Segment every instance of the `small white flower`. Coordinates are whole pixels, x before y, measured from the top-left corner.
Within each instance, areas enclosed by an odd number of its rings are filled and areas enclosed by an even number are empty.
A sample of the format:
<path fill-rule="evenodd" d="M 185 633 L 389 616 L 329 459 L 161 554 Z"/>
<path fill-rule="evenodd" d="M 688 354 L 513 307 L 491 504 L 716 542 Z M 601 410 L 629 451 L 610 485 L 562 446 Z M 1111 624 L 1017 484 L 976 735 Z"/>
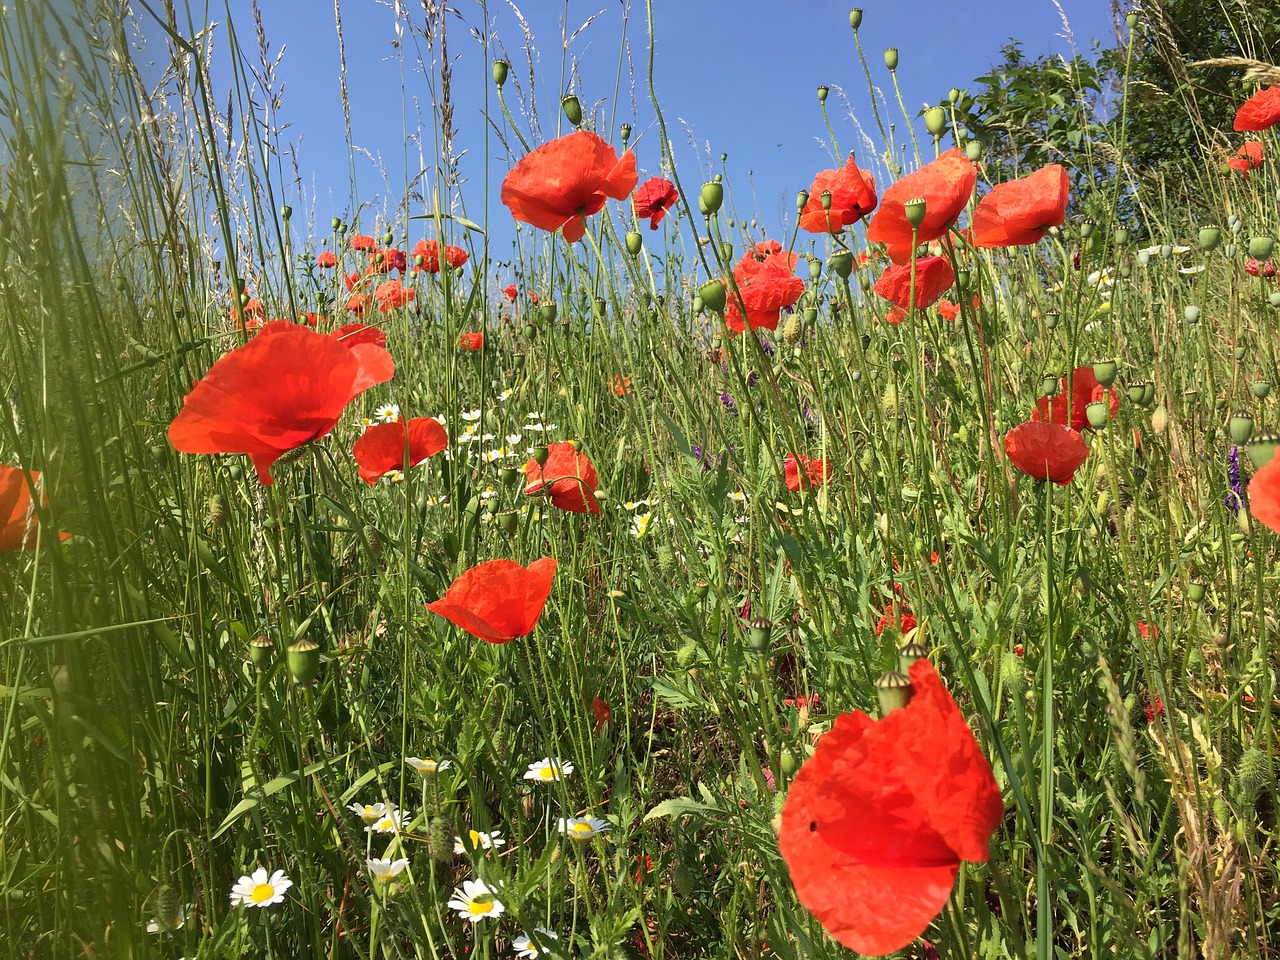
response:
<path fill-rule="evenodd" d="M 513 389 L 506 389 L 499 393 L 496 398 L 498 402 L 504 402 L 510 398 L 513 394 Z"/>
<path fill-rule="evenodd" d="M 1188 275 L 1194 275 L 1203 272 L 1206 268 L 1206 264 L 1200 264 L 1194 266 L 1181 268 L 1178 270 L 1179 274 Z"/>
<path fill-rule="evenodd" d="M 540 422 L 527 424 L 524 429 L 531 432 L 536 432 L 540 433 L 550 431 L 557 429 L 557 425 L 553 424 L 545 424 Z"/>
<path fill-rule="evenodd" d="M 573 763 L 547 757 L 539 761 L 529 764 L 528 768 L 523 775 L 523 779 L 543 783 L 555 782 L 572 773 L 575 769 Z"/>
<path fill-rule="evenodd" d="M 280 869 L 269 875 L 265 867 L 259 867 L 250 875 L 242 876 L 233 887 L 230 896 L 231 906 L 266 907 L 283 902 L 285 893 L 294 883 Z"/>
<path fill-rule="evenodd" d="M 636 515 L 631 519 L 630 532 L 633 537 L 640 538 L 646 535 L 650 527 L 652 520 L 652 512 Z"/>
<path fill-rule="evenodd" d="M 515 939 L 512 944 L 513 948 L 517 951 L 517 956 L 529 960 L 534 960 L 541 955 L 548 954 L 552 951 L 548 941 L 559 940 L 558 934 L 546 928 L 536 928 L 533 935 L 523 934 Z"/>
<path fill-rule="evenodd" d="M 505 906 L 496 897 L 499 888 L 489 886 L 484 880 L 466 880 L 460 888 L 455 888 L 452 898 L 448 901 L 447 906 L 455 910 L 465 919 L 473 924 L 487 917 L 495 918 L 504 912 Z"/>
<path fill-rule="evenodd" d="M 495 831 L 489 833 L 473 830 L 469 830 L 470 850 L 490 850 L 505 845 L 506 841 L 499 832 Z M 468 848 L 461 837 L 455 837 L 454 854 L 463 854 L 468 852 Z"/>
<path fill-rule="evenodd" d="M 610 832 L 611 827 L 605 820 L 590 816 L 568 818 L 558 818 L 558 828 L 561 833 L 577 841 L 584 841 Z"/>
<path fill-rule="evenodd" d="M 398 469 L 391 469 L 380 479 L 387 483 L 399 483 L 404 481 L 404 472 Z"/>
<path fill-rule="evenodd" d="M 409 862 L 407 858 L 394 859 L 396 860 L 382 859 L 367 859 L 366 864 L 366 872 L 374 880 L 381 883 L 389 882 L 399 875 L 407 866 Z"/>
<path fill-rule="evenodd" d="M 509 445 L 514 445 L 520 443 L 523 439 L 523 435 L 519 433 L 514 434 L 509 434 L 504 437 L 505 442 Z"/>
<path fill-rule="evenodd" d="M 636 512 L 642 508 L 651 507 L 651 502 L 648 498 L 639 500 L 626 502 L 622 505 L 627 511 Z"/>
<path fill-rule="evenodd" d="M 740 490 L 735 490 L 726 494 L 727 499 L 733 502 L 741 504 L 746 502 L 748 498 L 744 491 Z"/>
<path fill-rule="evenodd" d="M 507 458 L 510 454 L 506 449 L 502 447 L 485 451 L 482 455 L 482 460 L 487 463 L 490 463 Z"/>
<path fill-rule="evenodd" d="M 423 778 L 433 776 L 451 766 L 451 760 L 437 760 L 430 758 L 422 759 L 415 757 L 406 757 L 406 764 L 410 766 Z"/>
<path fill-rule="evenodd" d="M 382 818 L 388 811 L 387 804 L 380 802 L 372 804 L 365 804 L 353 803 L 348 805 L 347 809 L 359 816 L 365 824 L 371 824 Z"/>
<path fill-rule="evenodd" d="M 469 423 L 473 423 L 479 420 L 481 416 L 481 411 L 478 409 L 471 409 L 473 410 L 464 411 L 460 414 L 462 421 Z"/>
<path fill-rule="evenodd" d="M 526 415 L 526 420 L 531 421 L 537 421 L 542 419 L 542 414 L 539 412 L 531 412 Z"/>
<path fill-rule="evenodd" d="M 442 426 L 447 426 L 447 417 L 442 414 L 431 417 Z"/>
<path fill-rule="evenodd" d="M 411 816 L 405 811 L 396 809 L 394 805 L 389 805 L 388 809 L 380 819 L 366 826 L 366 830 L 379 833 L 397 833 Z"/>
<path fill-rule="evenodd" d="M 181 929 L 185 924 L 190 915 L 192 904 L 175 907 L 172 915 L 162 914 L 155 916 L 147 923 L 146 932 L 155 934 L 175 931 Z"/>
<path fill-rule="evenodd" d="M 494 499 L 498 497 L 498 492 L 491 487 L 486 487 L 478 496 L 483 503 Z"/>
<path fill-rule="evenodd" d="M 395 422 L 400 419 L 400 408 L 398 404 L 388 403 L 375 408 L 374 415 L 375 419 L 380 423 Z"/>

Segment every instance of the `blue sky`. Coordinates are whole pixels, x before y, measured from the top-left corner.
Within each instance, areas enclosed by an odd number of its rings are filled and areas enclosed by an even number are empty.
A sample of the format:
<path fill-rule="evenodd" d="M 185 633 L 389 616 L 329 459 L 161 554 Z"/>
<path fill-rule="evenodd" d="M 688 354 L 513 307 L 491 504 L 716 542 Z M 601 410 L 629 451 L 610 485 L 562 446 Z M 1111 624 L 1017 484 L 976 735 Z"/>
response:
<path fill-rule="evenodd" d="M 814 93 L 819 83 L 831 86 L 827 108 L 842 153 L 856 147 L 860 165 L 872 167 L 872 155 L 858 125 L 880 143 L 848 19 L 850 4 L 812 0 L 653 0 L 656 38 L 655 83 L 684 187 L 691 191 L 720 167 L 720 153 L 728 153 L 727 178 L 740 217 L 759 216 L 761 229 L 780 236 L 784 218 L 794 215 L 794 196 L 821 169 L 838 164 Z M 426 39 L 411 27 L 398 34 L 394 0 L 341 0 L 354 153 L 346 148 L 341 100 L 337 33 L 331 0 L 259 0 L 272 59 L 284 47 L 275 77 L 283 83 L 283 104 L 275 120 L 294 156 L 283 164 L 283 194 L 325 234 L 330 217 L 352 218 L 352 173 L 361 202 L 360 228 L 372 231 L 399 203 L 434 154 L 432 104 L 439 101 L 439 76 L 427 77 L 420 64 L 432 58 Z M 616 125 L 629 121 L 641 176 L 659 174 L 659 141 L 646 86 L 648 38 L 644 3 L 618 0 L 527 0 L 517 3 L 532 35 L 539 137 L 520 114 L 516 80 L 528 92 L 529 67 L 525 36 L 511 3 L 489 0 L 487 31 L 511 58 L 508 103 L 531 144 L 570 130 L 560 117 L 559 98 L 571 85 L 588 107 L 601 100 L 596 129 L 617 143 Z M 865 0 L 860 35 L 875 80 L 889 100 L 881 105 L 886 124 L 894 121 L 900 141 L 909 139 L 883 60 L 884 48 L 897 46 L 902 99 L 913 118 L 925 102 L 938 103 L 952 86 L 964 87 L 999 59 L 1001 46 L 1016 37 L 1027 55 L 1085 53 L 1114 35 L 1106 0 L 1026 0 Z M 495 135 L 485 150 L 485 108 L 504 127 L 492 89 L 490 58 L 472 32 L 486 33 L 485 8 L 476 0 L 455 0 L 447 31 L 462 184 L 452 201 L 478 222 L 484 218 L 486 196 L 495 256 L 510 248 L 511 225 L 497 199 L 510 159 Z M 255 26 L 248 0 L 226 0 L 242 46 L 256 65 Z M 229 78 L 227 34 L 221 28 L 216 45 L 215 100 L 224 105 Z M 615 98 L 624 13 L 634 87 L 625 62 Z M 424 20 L 419 0 L 398 0 L 413 25 Z M 1063 12 L 1070 22 L 1072 41 L 1064 37 Z M 210 17 L 226 24 L 222 4 Z M 590 19 L 575 39 L 561 42 Z"/>

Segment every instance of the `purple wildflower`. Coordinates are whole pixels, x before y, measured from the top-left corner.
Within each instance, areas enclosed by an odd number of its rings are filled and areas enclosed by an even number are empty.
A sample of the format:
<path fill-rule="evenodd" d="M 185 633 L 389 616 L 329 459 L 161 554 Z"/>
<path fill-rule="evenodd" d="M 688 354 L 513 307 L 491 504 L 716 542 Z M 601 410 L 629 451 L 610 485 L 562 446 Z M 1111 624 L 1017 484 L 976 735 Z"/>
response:
<path fill-rule="evenodd" d="M 1228 477 L 1230 490 L 1224 499 L 1224 506 L 1234 514 L 1244 505 L 1244 492 L 1250 480 L 1250 475 L 1241 469 L 1238 447 L 1232 445 L 1228 455 Z"/>
<path fill-rule="evenodd" d="M 736 416 L 737 414 L 737 404 L 732 394 L 725 392 L 720 392 L 719 397 L 726 411 Z"/>

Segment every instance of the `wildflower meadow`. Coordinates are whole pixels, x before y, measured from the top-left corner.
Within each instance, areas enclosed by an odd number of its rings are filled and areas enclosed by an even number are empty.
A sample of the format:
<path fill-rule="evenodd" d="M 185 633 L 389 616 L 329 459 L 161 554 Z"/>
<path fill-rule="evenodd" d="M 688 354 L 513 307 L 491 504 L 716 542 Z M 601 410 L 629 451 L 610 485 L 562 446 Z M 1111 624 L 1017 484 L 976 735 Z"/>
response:
<path fill-rule="evenodd" d="M 755 204 L 750 173 L 710 145 L 710 173 L 679 160 L 679 129 L 654 90 L 665 56 L 654 22 L 673 6 L 622 0 L 629 35 L 607 90 L 536 56 L 531 26 L 500 38 L 487 4 L 366 4 L 418 58 L 383 106 L 423 111 L 422 168 L 398 194 L 361 186 L 333 217 L 301 198 L 291 130 L 275 125 L 285 95 L 257 3 L 246 18 L 184 2 L 18 3 L 0 8 L 0 944 L 20 958 L 926 958 L 1271 957 L 1280 950 L 1275 713 L 1280 572 L 1280 415 L 1273 390 L 1280 344 L 1280 19 L 1268 6 L 1144 0 L 1114 12 L 1115 43 L 1089 57 L 1029 59 L 1015 43 L 991 72 L 916 109 L 903 102 L 899 51 L 867 48 L 870 12 L 807 5 L 812 28 L 841 39 L 845 53 L 815 97 L 776 69 L 751 94 L 802 105 L 831 162 L 789 170 L 797 196 L 780 213 Z M 486 104 L 472 160 L 456 140 L 454 100 L 468 84 Z M 462 44 L 483 60 L 483 74 L 452 71 Z M 866 83 L 869 111 L 849 110 L 842 88 Z M 546 48 L 597 42 L 589 21 Z M 352 158 L 346 58 L 338 66 Z M 333 5 L 338 42 L 354 13 Z"/>

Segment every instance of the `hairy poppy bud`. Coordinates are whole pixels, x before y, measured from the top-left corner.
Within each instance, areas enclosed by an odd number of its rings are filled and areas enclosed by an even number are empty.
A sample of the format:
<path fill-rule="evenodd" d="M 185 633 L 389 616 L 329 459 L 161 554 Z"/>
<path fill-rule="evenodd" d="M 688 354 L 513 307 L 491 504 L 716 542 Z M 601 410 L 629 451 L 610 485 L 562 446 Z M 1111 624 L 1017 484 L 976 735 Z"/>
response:
<path fill-rule="evenodd" d="M 845 250 L 837 250 L 828 257 L 828 265 L 830 269 L 843 279 L 847 279 L 851 275 L 853 267 L 853 256 L 851 251 Z"/>
<path fill-rule="evenodd" d="M 620 127 L 620 134 L 623 147 L 625 150 L 630 139 L 632 131 L 632 126 L 628 123 L 623 123 Z"/>
<path fill-rule="evenodd" d="M 726 295 L 723 283 L 719 280 L 713 280 L 701 286 L 698 294 L 704 307 L 716 313 L 723 313 L 726 303 Z"/>
<path fill-rule="evenodd" d="M 817 95 L 820 103 L 825 103 L 829 93 L 829 87 L 825 85 L 819 85 L 817 88 Z"/>
<path fill-rule="evenodd" d="M 723 184 L 716 179 L 703 184 L 700 193 L 701 205 L 704 213 L 709 216 L 715 214 L 722 206 L 724 194 Z"/>
<path fill-rule="evenodd" d="M 1204 252 L 1208 252 L 1213 250 L 1219 246 L 1221 241 L 1221 232 L 1220 228 L 1211 226 L 1200 228 L 1198 235 L 1200 249 Z"/>
<path fill-rule="evenodd" d="M 1233 414 L 1229 421 L 1228 432 L 1233 444 L 1244 444 L 1251 438 L 1254 426 L 1254 420 L 1249 413 L 1242 411 Z"/>
<path fill-rule="evenodd" d="M 1118 370 L 1118 366 L 1115 360 L 1096 361 L 1092 367 L 1093 373 L 1099 384 L 1104 387 L 1110 387 L 1114 384 Z"/>
<path fill-rule="evenodd" d="M 1280 291 L 1274 291 L 1269 295 L 1268 302 L 1274 308 L 1280 309 Z"/>
<path fill-rule="evenodd" d="M 1094 430 L 1100 430 L 1106 426 L 1110 418 L 1110 411 L 1108 402 L 1101 400 L 1092 401 L 1086 405 L 1086 417 L 1089 424 Z"/>
<path fill-rule="evenodd" d="M 925 199 L 920 197 L 908 199 L 904 206 L 904 213 L 909 224 L 914 228 L 918 228 L 925 218 L 927 204 Z"/>
<path fill-rule="evenodd" d="M 492 69 L 492 74 L 495 84 L 500 88 L 506 83 L 509 70 L 509 65 L 507 61 L 499 59 L 493 62 Z"/>
<path fill-rule="evenodd" d="M 562 98 L 561 104 L 562 110 L 567 120 L 575 127 L 580 127 L 583 120 L 583 114 L 581 105 L 577 96 L 571 94 Z"/>
<path fill-rule="evenodd" d="M 798 314 L 793 313 L 788 318 L 783 327 L 783 338 L 786 343 L 793 345 L 799 342 L 803 334 L 803 326 L 801 318 Z"/>
<path fill-rule="evenodd" d="M 209 498 L 207 510 L 209 525 L 215 528 L 220 528 L 226 525 L 229 519 L 229 505 L 226 497 L 220 494 L 214 494 Z"/>
<path fill-rule="evenodd" d="M 1274 238 L 1267 236 L 1257 236 L 1250 239 L 1248 243 L 1248 254 L 1250 257 L 1261 261 L 1267 259 L 1273 251 L 1275 246 L 1275 242 Z"/>
<path fill-rule="evenodd" d="M 628 253 L 632 256 L 636 256 L 641 252 L 643 244 L 643 237 L 639 232 L 631 231 L 626 234 L 625 239 L 625 245 Z"/>
<path fill-rule="evenodd" d="M 942 107 L 935 106 L 925 111 L 924 116 L 926 128 L 934 138 L 940 138 L 947 130 L 947 113 Z"/>
<path fill-rule="evenodd" d="M 899 52 L 897 48 L 887 48 L 884 55 L 885 67 L 891 71 L 896 71 L 899 60 Z"/>
<path fill-rule="evenodd" d="M 897 671 L 887 671 L 875 682 L 882 716 L 886 715 L 893 710 L 905 707 L 911 698 L 912 686 L 908 676 Z"/>
<path fill-rule="evenodd" d="M 1259 399 L 1265 399 L 1271 391 L 1271 382 L 1264 379 L 1260 379 L 1252 382 L 1250 388 L 1253 395 Z"/>
<path fill-rule="evenodd" d="M 849 22 L 852 29 L 856 31 L 859 29 L 863 18 L 863 10 L 860 8 L 851 8 L 849 15 Z"/>
<path fill-rule="evenodd" d="M 254 668 L 260 672 L 265 672 L 271 668 L 275 659 L 275 650 L 273 641 L 266 636 L 258 636 L 249 642 L 249 656 Z"/>
<path fill-rule="evenodd" d="M 315 679 L 319 672 L 320 660 L 319 646 L 315 641 L 304 638 L 289 646 L 287 650 L 287 660 L 292 680 L 299 686 L 309 686 Z"/>

